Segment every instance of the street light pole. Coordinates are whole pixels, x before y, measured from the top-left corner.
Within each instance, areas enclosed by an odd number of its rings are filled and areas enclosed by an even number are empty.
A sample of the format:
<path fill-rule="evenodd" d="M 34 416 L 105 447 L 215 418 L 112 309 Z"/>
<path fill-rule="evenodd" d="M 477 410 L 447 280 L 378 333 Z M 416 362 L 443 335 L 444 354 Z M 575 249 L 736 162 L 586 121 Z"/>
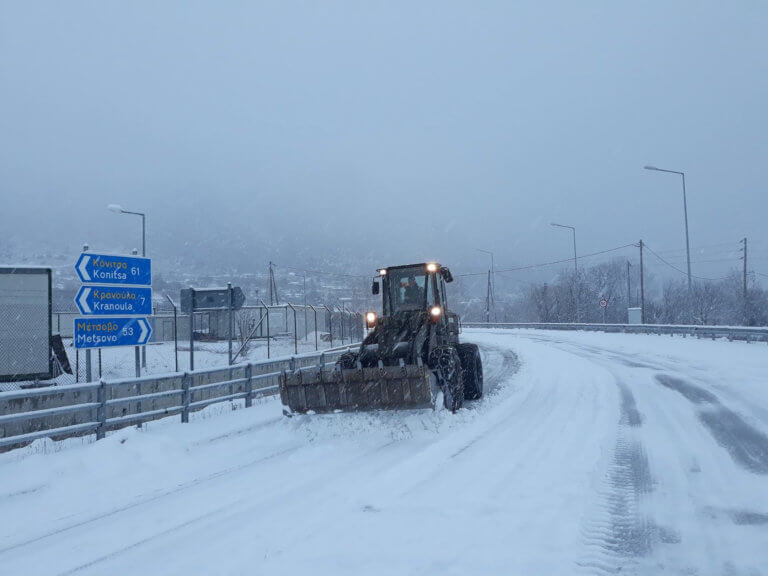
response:
<path fill-rule="evenodd" d="M 555 223 L 551 223 L 551 226 L 563 228 L 570 229 L 572 233 L 573 244 L 574 260 L 574 268 L 575 272 L 578 272 L 577 256 L 576 241 L 576 230 L 574 226 L 564 225 Z"/>
<path fill-rule="evenodd" d="M 575 292 L 574 296 L 575 302 L 575 308 L 576 322 L 580 321 L 579 299 L 578 274 L 577 249 L 576 246 L 576 230 L 574 226 L 560 224 L 552 222 L 550 226 L 562 228 L 571 229 L 572 234 L 574 258 L 575 286 Z"/>
<path fill-rule="evenodd" d="M 682 186 L 684 206 L 685 235 L 686 239 L 687 274 L 689 291 L 691 290 L 692 284 L 691 265 L 690 252 L 689 233 L 687 207 L 687 202 L 685 180 L 685 172 L 658 168 L 654 166 L 644 166 L 644 169 L 654 171 L 676 174 L 680 175 L 682 179 Z"/>
<path fill-rule="evenodd" d="M 121 205 L 115 204 L 111 204 L 106 207 L 116 213 L 126 214 L 140 216 L 142 224 L 142 257 L 146 257 L 146 213 L 131 211 L 124 209 Z M 146 369 L 146 346 L 141 346 L 141 366 Z"/>

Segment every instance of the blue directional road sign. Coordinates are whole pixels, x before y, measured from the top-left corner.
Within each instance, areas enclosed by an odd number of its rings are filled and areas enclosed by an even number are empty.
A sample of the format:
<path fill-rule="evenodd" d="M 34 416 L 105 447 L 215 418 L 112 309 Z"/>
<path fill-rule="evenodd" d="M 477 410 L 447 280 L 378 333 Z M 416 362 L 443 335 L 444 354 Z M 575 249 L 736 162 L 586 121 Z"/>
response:
<path fill-rule="evenodd" d="M 139 318 L 121 317 L 100 319 L 100 318 L 87 317 L 85 318 L 76 318 L 74 322 L 74 339 L 76 348 L 94 348 L 124 346 L 137 346 L 146 344 L 149 340 L 152 330 L 150 323 L 146 318 Z"/>
<path fill-rule="evenodd" d="M 148 287 L 122 287 L 100 286 L 82 286 L 75 299 L 76 304 L 82 314 L 89 315 L 152 315 L 152 289 Z"/>
<path fill-rule="evenodd" d="M 113 255 L 103 255 L 87 253 L 81 253 L 75 267 L 81 281 L 87 283 L 138 285 L 151 285 L 151 260 L 147 258 Z"/>

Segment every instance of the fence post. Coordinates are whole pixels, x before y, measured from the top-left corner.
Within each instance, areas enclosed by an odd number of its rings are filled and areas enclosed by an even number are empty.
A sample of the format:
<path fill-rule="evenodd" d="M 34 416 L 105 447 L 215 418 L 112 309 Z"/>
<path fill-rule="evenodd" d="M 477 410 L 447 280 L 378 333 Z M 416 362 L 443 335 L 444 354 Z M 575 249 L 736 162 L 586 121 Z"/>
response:
<path fill-rule="evenodd" d="M 106 418 L 107 407 L 106 400 L 107 402 L 106 385 L 104 380 L 100 380 L 98 389 L 97 390 L 97 401 L 99 405 L 97 409 L 97 414 L 98 426 L 96 432 L 96 439 L 100 440 L 105 438 L 106 424 L 107 416 Z"/>
<path fill-rule="evenodd" d="M 328 326 L 329 338 L 330 342 L 329 347 L 333 349 L 333 314 L 330 308 L 325 305 L 324 306 L 328 313 Z"/>
<path fill-rule="evenodd" d="M 189 343 L 190 347 L 189 354 L 189 370 L 194 371 L 194 322 L 195 300 L 195 292 L 194 288 L 190 287 L 190 298 L 189 327 Z"/>
<path fill-rule="evenodd" d="M 245 400 L 245 407 L 247 408 L 252 406 L 252 367 L 251 363 L 248 363 L 245 368 L 245 393 L 246 391 Z"/>
<path fill-rule="evenodd" d="M 177 309 L 174 303 L 173 306 L 173 319 L 174 341 L 175 370 L 177 372 L 179 371 L 178 362 L 178 341 L 177 318 Z"/>
<path fill-rule="evenodd" d="M 227 282 L 227 291 L 228 295 L 227 299 L 228 321 L 228 364 L 232 366 L 232 348 L 233 326 L 233 307 L 232 286 L 231 282 Z M 230 378 L 231 380 L 231 373 Z"/>
<path fill-rule="evenodd" d="M 181 423 L 189 423 L 189 418 L 190 392 L 191 376 L 189 372 L 185 372 L 182 377 L 182 402 L 183 408 L 181 414 Z"/>
<path fill-rule="evenodd" d="M 315 349 L 317 352 L 318 348 L 318 336 L 317 315 L 317 310 L 312 305 L 312 309 L 314 314 L 314 329 Z"/>

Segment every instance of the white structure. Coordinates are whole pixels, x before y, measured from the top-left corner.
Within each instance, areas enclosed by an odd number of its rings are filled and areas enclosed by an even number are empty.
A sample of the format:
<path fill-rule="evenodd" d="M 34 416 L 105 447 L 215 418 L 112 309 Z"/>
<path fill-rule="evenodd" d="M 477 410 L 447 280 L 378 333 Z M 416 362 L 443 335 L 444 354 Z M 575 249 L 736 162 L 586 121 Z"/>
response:
<path fill-rule="evenodd" d="M 0 381 L 42 379 L 51 378 L 51 269 L 42 267 L 0 267 Z"/>

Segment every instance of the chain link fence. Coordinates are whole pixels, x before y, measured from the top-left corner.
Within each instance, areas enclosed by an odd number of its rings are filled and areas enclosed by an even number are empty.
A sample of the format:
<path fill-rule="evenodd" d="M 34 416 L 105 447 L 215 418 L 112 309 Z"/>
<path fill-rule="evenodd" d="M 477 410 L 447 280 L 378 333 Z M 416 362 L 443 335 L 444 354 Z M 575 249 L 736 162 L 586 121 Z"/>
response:
<path fill-rule="evenodd" d="M 280 355 L 314 352 L 362 340 L 365 334 L 364 318 L 362 313 L 324 305 L 295 305 L 289 303 L 273 306 L 246 306 L 232 312 L 231 320 L 229 310 L 210 310 L 196 311 L 193 315 L 193 330 L 190 331 L 190 314 L 175 313 L 171 304 L 157 305 L 149 319 L 153 331 L 147 348 L 147 366 L 141 371 L 144 375 L 177 371 L 191 365 L 190 338 L 194 346 L 195 367 L 211 367 L 226 366 L 231 362 L 266 359 Z M 72 374 L 52 374 L 36 374 L 26 379 L 19 377 L 13 382 L 0 382 L 0 390 L 16 390 L 22 387 L 67 384 L 86 382 L 86 353 L 73 347 L 74 320 L 82 315 L 73 309 L 53 311 L 50 316 L 50 328 L 54 339 L 60 336 L 64 352 L 71 366 Z M 91 351 L 92 378 L 117 378 L 134 376 L 135 362 L 132 347 L 116 347 Z M 20 354 L 3 345 L 2 353 L 16 357 Z M 48 308 L 43 317 L 48 323 Z"/>

